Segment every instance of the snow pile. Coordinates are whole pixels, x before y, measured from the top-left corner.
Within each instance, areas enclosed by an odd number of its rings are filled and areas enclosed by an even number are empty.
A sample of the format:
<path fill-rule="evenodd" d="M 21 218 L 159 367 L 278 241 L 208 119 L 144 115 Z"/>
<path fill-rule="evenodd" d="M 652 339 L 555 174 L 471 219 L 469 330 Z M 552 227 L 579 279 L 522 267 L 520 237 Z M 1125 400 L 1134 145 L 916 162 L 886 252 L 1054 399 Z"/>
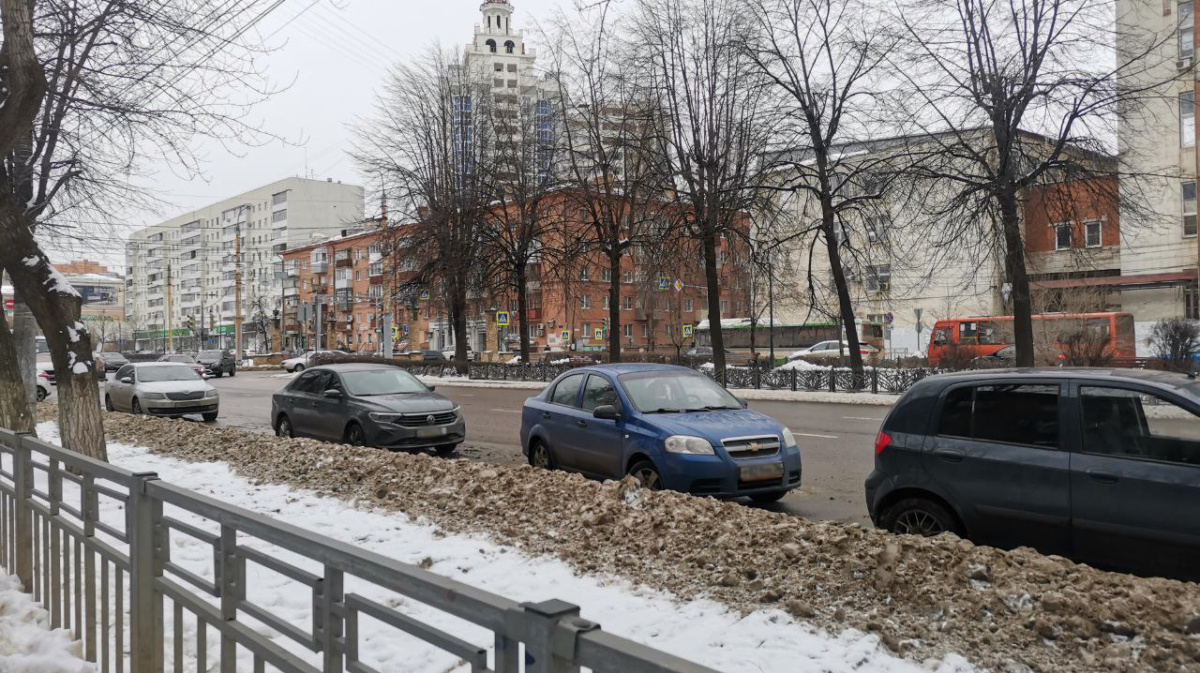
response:
<path fill-rule="evenodd" d="M 80 643 L 74 640 L 72 634 L 65 629 L 49 630 L 50 621 L 48 613 L 34 602 L 31 596 L 23 592 L 16 577 L 0 574 L 0 671 L 28 673 L 90 673 L 95 670 L 93 665 L 82 660 Z"/>
<path fill-rule="evenodd" d="M 708 598 L 682 602 L 667 592 L 644 589 L 624 579 L 605 574 L 579 574 L 563 560 L 518 551 L 477 534 L 450 534 L 431 523 L 380 509 L 356 509 L 350 502 L 280 485 L 246 480 L 221 462 L 192 463 L 152 454 L 146 449 L 117 443 L 109 444 L 110 461 L 129 469 L 155 472 L 165 481 L 335 538 L 520 602 L 563 598 L 580 606 L 583 617 L 599 622 L 606 631 L 728 673 L 794 673 L 800 660 L 809 670 L 905 673 L 973 673 L 974 667 L 955 654 L 926 668 L 897 658 L 882 645 L 880 637 L 850 628 L 834 636 L 772 606 L 743 615 Z M 368 619 L 360 622 L 363 655 L 384 670 L 406 673 L 436 673 L 465 670 L 455 657 Z M 311 622 L 312 596 L 281 575 L 249 562 L 247 584 L 252 601 L 288 622 L 306 628 Z M 494 644 L 483 629 L 349 576 L 344 591 L 361 594 L 454 635 L 490 649 Z M 171 561 L 208 579 L 212 580 L 212 547 L 188 535 L 171 535 Z M 319 573 L 319 567 L 306 559 L 263 542 L 246 539 L 240 541 L 285 562 Z M 631 511 L 639 509 L 649 494 L 633 489 L 621 499 Z M 212 522 L 173 509 L 169 514 L 201 528 L 214 529 Z M 275 642 L 311 660 L 315 658 L 280 637 Z M 38 434 L 54 438 L 54 423 L 42 423 Z M 217 656 L 219 640 L 209 635 L 210 660 Z M 191 620 L 185 620 L 185 640 L 195 642 Z"/>
<path fill-rule="evenodd" d="M 517 355 L 513 357 L 506 361 L 506 364 L 511 365 L 521 364 L 522 359 L 520 355 Z"/>
<path fill-rule="evenodd" d="M 711 599 L 762 623 L 794 617 L 836 634 L 852 629 L 877 635 L 886 648 L 918 662 L 968 651 L 975 666 L 1000 670 L 1034 670 L 1045 673 L 1182 670 L 1200 660 L 1200 608 L 1200 585 L 1104 572 L 1026 549 L 1004 552 L 947 536 L 931 539 L 892 535 L 850 524 L 808 521 L 739 504 L 666 492 L 642 493 L 635 508 L 627 504 L 630 483 L 599 483 L 574 475 L 332 445 L 309 440 L 288 440 L 184 422 L 106 414 L 107 435 L 189 462 L 226 462 L 243 478 L 317 491 L 433 524 L 449 534 L 486 534 L 494 543 L 520 547 L 527 556 L 555 556 L 583 574 L 608 573 L 686 600 Z M 570 587 L 553 593 L 573 600 Z M 794 655 L 791 671 L 807 655 Z M 218 486 L 223 479 L 203 477 Z M 732 670 L 760 670 L 747 665 Z"/>
<path fill-rule="evenodd" d="M 829 368 L 799 359 L 792 360 L 781 366 L 777 367 L 775 371 L 809 370 L 826 370 Z"/>

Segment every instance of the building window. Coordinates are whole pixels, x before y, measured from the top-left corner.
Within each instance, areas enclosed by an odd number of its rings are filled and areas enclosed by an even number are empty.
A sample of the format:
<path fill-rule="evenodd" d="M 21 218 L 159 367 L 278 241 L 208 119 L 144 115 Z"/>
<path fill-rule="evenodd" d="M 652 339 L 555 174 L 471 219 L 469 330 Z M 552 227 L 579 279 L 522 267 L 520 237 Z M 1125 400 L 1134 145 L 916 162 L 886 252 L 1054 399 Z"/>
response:
<path fill-rule="evenodd" d="M 683 307 L 684 305 L 684 312 L 690 312 L 694 311 L 694 306 L 693 299 L 689 298 L 684 300 Z"/>
<path fill-rule="evenodd" d="M 586 295 L 582 295 L 580 299 L 580 308 L 586 310 L 591 308 L 591 304 L 590 297 Z"/>
<path fill-rule="evenodd" d="M 1185 317 L 1189 320 L 1195 320 L 1200 319 L 1200 302 L 1197 301 L 1198 297 L 1197 288 L 1193 285 L 1189 285 L 1184 287 L 1185 311 Z"/>
<path fill-rule="evenodd" d="M 1183 147 L 1193 147 L 1195 144 L 1195 126 L 1194 91 L 1190 91 L 1179 94 L 1179 102 L 1181 145 Z"/>
<path fill-rule="evenodd" d="M 624 271 L 622 278 L 622 282 L 627 283 L 633 283 L 633 271 Z"/>
<path fill-rule="evenodd" d="M 496 63 L 495 65 L 494 63 L 494 71 L 497 72 L 503 72 L 504 68 L 504 65 L 500 63 Z"/>
<path fill-rule="evenodd" d="M 611 269 L 607 268 L 602 270 L 602 277 L 604 282 L 611 282 L 612 276 Z"/>
<path fill-rule="evenodd" d="M 506 53 L 511 54 L 515 53 L 515 43 L 511 40 L 505 42 L 505 49 Z"/>
<path fill-rule="evenodd" d="M 507 71 L 512 73 L 516 73 L 517 71 L 517 65 L 515 64 L 509 64 L 507 67 Z"/>
<path fill-rule="evenodd" d="M 1102 224 L 1100 220 L 1090 221 L 1085 223 L 1085 243 L 1087 248 L 1098 248 L 1102 246 Z"/>
<path fill-rule="evenodd" d="M 278 193 L 272 195 L 272 204 L 277 206 L 286 203 L 288 195 L 286 191 Z"/>
<path fill-rule="evenodd" d="M 721 300 L 720 305 L 720 310 L 722 315 L 727 315 L 729 310 L 729 304 L 728 300 Z"/>
<path fill-rule="evenodd" d="M 272 222 L 281 222 L 287 220 L 287 210 L 283 209 L 274 212 L 272 216 Z"/>
<path fill-rule="evenodd" d="M 491 53 L 496 53 L 497 49 L 497 43 L 493 40 L 489 39 L 485 43 Z"/>
<path fill-rule="evenodd" d="M 890 217 L 887 215 L 874 215 L 866 218 L 868 240 L 873 243 L 882 243 L 888 241 L 888 234 L 890 226 Z"/>
<path fill-rule="evenodd" d="M 1192 57 L 1194 50 L 1194 39 L 1193 2 L 1178 2 L 1178 52 L 1180 60 Z"/>
<path fill-rule="evenodd" d="M 590 280 L 589 272 L 587 267 L 583 267 L 580 272 L 579 279 L 581 281 L 586 282 Z"/>
<path fill-rule="evenodd" d="M 603 297 L 603 309 L 609 309 L 611 304 L 610 299 L 610 295 L 606 294 Z"/>
<path fill-rule="evenodd" d="M 1188 237 L 1195 236 L 1197 231 L 1197 194 L 1195 181 L 1182 182 L 1182 206 L 1183 236 Z"/>
<path fill-rule="evenodd" d="M 1055 250 L 1060 251 L 1071 249 L 1071 225 L 1067 223 L 1055 225 Z"/>
<path fill-rule="evenodd" d="M 633 338 L 633 328 L 632 324 L 625 324 L 623 327 L 624 333 L 625 338 Z"/>
<path fill-rule="evenodd" d="M 624 310 L 632 310 L 633 306 L 633 300 L 632 296 L 624 296 Z"/>
<path fill-rule="evenodd" d="M 871 292 L 886 293 L 890 290 L 891 270 L 890 264 L 868 266 L 867 271 L 867 289 Z"/>

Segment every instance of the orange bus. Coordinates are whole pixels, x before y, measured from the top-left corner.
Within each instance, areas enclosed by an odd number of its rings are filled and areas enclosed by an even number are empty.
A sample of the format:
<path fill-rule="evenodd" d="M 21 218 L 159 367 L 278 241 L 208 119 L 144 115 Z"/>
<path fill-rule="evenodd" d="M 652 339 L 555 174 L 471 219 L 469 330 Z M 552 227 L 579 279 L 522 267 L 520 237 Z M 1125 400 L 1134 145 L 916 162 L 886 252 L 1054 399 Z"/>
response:
<path fill-rule="evenodd" d="M 1035 348 L 1040 358 L 1052 357 L 1052 352 L 1061 354 L 1066 345 L 1084 335 L 1095 337 L 1107 344 L 1104 349 L 1114 357 L 1136 357 L 1136 343 L 1134 317 L 1128 313 L 1107 312 L 1075 314 L 1037 314 L 1033 315 Z M 930 366 L 938 366 L 951 355 L 959 361 L 993 354 L 1013 341 L 1013 316 L 995 316 L 947 319 L 936 321 L 928 348 L 928 358 Z"/>

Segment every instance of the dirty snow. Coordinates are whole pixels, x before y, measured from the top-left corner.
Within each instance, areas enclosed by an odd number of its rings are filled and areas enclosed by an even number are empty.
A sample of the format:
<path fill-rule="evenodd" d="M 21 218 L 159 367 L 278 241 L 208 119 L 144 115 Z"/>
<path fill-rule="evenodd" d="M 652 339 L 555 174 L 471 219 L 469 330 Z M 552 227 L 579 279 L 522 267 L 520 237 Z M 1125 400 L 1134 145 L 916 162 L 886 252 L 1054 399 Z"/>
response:
<path fill-rule="evenodd" d="M 115 441 L 108 446 L 110 461 L 127 469 L 156 472 L 164 480 L 225 502 L 307 528 L 517 601 L 540 601 L 558 597 L 580 605 L 583 617 L 599 622 L 604 630 L 728 673 L 793 673 L 800 670 L 848 673 L 972 673 L 976 669 L 957 654 L 921 665 L 898 658 L 882 647 L 879 636 L 851 629 L 832 635 L 774 607 L 742 615 L 710 599 L 681 601 L 667 592 L 645 588 L 606 573 L 580 574 L 557 558 L 526 554 L 477 534 L 449 534 L 432 524 L 398 512 L 359 508 L 350 502 L 283 485 L 246 480 L 222 462 L 185 462 Z M 451 655 L 367 619 L 360 624 L 363 656 L 381 669 L 406 673 L 442 673 L 467 669 Z M 279 574 L 248 563 L 250 599 L 273 614 L 306 630 L 311 623 L 312 596 Z M 348 576 L 345 589 L 389 605 L 459 637 L 490 649 L 494 644 L 488 631 Z M 208 579 L 212 580 L 212 548 L 186 535 L 172 534 L 171 561 Z M 251 546 L 314 573 L 320 566 L 271 545 L 251 541 Z M 213 523 L 169 507 L 167 514 L 214 532 Z M 44 422 L 37 427 L 40 437 L 57 442 L 56 424 Z M 275 642 L 312 661 L 315 656 L 277 636 Z M 209 633 L 210 660 L 218 655 L 219 641 Z M 189 619 L 185 623 L 188 643 L 194 643 L 194 627 Z"/>
<path fill-rule="evenodd" d="M 74 640 L 70 632 L 64 629 L 50 630 L 50 619 L 48 613 L 34 601 L 30 595 L 22 591 L 19 580 L 14 576 L 0 575 L 0 671 L 18 673 L 89 673 L 95 670 L 93 665 L 82 660 L 80 644 Z"/>

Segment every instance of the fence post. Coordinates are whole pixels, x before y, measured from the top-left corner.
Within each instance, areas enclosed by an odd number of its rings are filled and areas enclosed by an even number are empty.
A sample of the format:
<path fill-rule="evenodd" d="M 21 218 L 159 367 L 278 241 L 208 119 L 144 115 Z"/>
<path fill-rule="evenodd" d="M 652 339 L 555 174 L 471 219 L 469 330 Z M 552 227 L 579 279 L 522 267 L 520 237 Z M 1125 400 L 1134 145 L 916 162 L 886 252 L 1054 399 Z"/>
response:
<path fill-rule="evenodd" d="M 215 569 L 215 582 L 219 590 L 221 616 L 224 621 L 236 621 L 238 603 L 245 597 L 245 561 L 237 554 L 236 547 L 237 532 L 234 527 L 222 524 L 220 538 L 219 561 Z M 221 634 L 221 673 L 234 673 L 237 667 L 236 656 L 236 642 L 229 636 Z"/>
<path fill-rule="evenodd" d="M 829 392 L 836 392 L 836 367 L 831 365 L 829 372 Z"/>
<path fill-rule="evenodd" d="M 790 386 L 792 392 L 796 392 L 798 388 L 798 373 L 796 369 L 792 369 L 790 373 Z"/>
<path fill-rule="evenodd" d="M 599 625 L 580 618 L 580 607 L 563 601 L 555 599 L 537 603 L 522 603 L 527 636 L 525 640 L 526 652 L 526 673 L 578 673 L 579 667 L 574 664 L 576 640 L 579 633 L 597 629 Z"/>
<path fill-rule="evenodd" d="M 28 433 L 19 433 L 14 448 L 15 526 L 15 559 L 16 573 L 25 591 L 33 592 L 33 550 L 32 511 L 30 504 L 34 480 L 31 453 L 25 442 L 25 438 L 32 436 Z"/>
<path fill-rule="evenodd" d="M 878 393 L 879 373 L 877 367 L 872 370 L 872 393 Z"/>
<path fill-rule="evenodd" d="M 317 636 L 323 656 L 322 673 L 342 673 L 344 665 L 344 611 L 340 607 L 344 601 L 344 572 L 326 565 L 320 586 L 319 605 L 313 607 L 320 618 L 320 626 Z"/>
<path fill-rule="evenodd" d="M 147 491 L 149 483 L 158 479 L 157 473 L 136 473 L 130 488 L 130 580 L 131 643 L 130 652 L 131 673 L 158 673 L 164 670 L 163 604 L 155 583 L 162 574 L 162 556 L 164 544 L 164 533 L 161 526 L 162 514 L 162 502 L 149 495 Z"/>

